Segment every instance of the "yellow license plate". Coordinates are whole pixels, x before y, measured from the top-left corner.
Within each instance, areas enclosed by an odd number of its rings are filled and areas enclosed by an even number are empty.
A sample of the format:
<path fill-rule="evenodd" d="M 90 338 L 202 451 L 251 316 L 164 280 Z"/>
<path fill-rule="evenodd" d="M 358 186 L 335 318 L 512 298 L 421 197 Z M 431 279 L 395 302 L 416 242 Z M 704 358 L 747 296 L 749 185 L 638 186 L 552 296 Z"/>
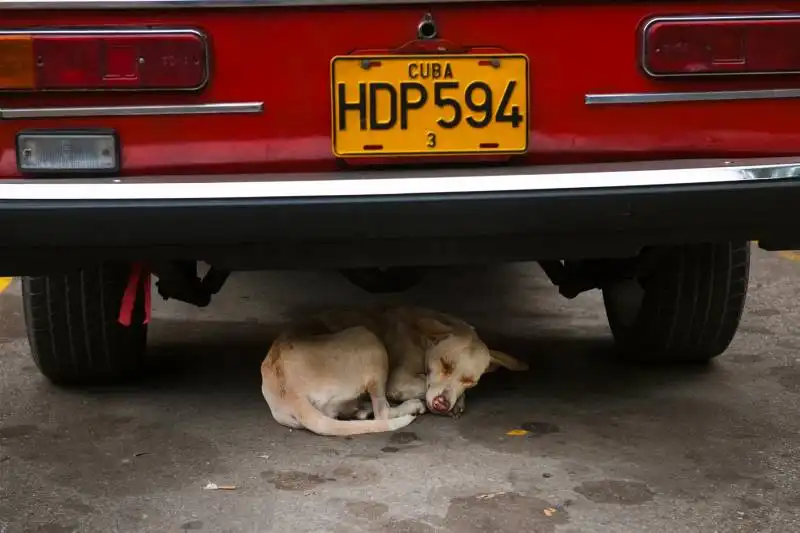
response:
<path fill-rule="evenodd" d="M 521 55 L 462 55 L 337 56 L 331 62 L 332 92 L 333 153 L 340 157 L 369 156 L 503 154 L 523 153 L 528 149 L 528 57 Z"/>

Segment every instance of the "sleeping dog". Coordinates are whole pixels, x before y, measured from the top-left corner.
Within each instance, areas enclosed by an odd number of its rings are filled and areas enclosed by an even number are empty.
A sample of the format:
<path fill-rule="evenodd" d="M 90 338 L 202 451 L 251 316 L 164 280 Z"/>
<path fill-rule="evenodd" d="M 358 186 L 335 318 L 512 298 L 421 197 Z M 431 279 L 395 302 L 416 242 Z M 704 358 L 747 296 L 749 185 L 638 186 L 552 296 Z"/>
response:
<path fill-rule="evenodd" d="M 424 308 L 395 307 L 372 311 L 337 311 L 320 314 L 308 322 L 291 326 L 275 340 L 261 366 L 263 394 L 276 421 L 288 427 L 303 428 L 322 435 L 348 435 L 392 431 L 406 426 L 427 409 L 435 413 L 457 416 L 463 412 L 466 390 L 475 386 L 483 374 L 501 367 L 516 371 L 527 370 L 526 364 L 506 354 L 488 348 L 471 325 L 455 317 Z M 400 404 L 394 407 L 389 405 L 388 399 Z"/>

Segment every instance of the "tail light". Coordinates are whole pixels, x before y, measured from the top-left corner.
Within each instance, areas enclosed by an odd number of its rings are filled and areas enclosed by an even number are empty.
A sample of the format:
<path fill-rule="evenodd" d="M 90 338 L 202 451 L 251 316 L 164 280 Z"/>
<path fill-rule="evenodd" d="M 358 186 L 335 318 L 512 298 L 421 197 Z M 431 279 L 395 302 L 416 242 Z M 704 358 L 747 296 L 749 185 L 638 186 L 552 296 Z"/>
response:
<path fill-rule="evenodd" d="M 643 28 L 642 61 L 645 72 L 654 77 L 760 74 L 800 74 L 800 16 L 771 16 L 743 17 L 729 16 L 725 17 L 689 18 L 658 18 L 650 20 Z"/>
<path fill-rule="evenodd" d="M 99 32 L 84 31 L 0 32 L 0 90 L 59 91 L 94 90 L 189 90 L 201 88 L 207 81 L 208 73 L 206 41 L 200 33 L 190 30 L 119 31 L 105 31 Z"/>

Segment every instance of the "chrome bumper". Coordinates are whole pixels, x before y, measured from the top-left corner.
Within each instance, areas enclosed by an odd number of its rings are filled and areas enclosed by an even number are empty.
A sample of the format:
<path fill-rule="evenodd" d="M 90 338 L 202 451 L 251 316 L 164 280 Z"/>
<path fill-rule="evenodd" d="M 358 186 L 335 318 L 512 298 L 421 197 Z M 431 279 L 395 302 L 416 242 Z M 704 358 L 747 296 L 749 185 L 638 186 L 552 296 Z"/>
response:
<path fill-rule="evenodd" d="M 800 157 L 750 160 L 691 160 L 560 166 L 475 168 L 464 170 L 385 170 L 330 173 L 194 176 L 155 176 L 143 178 L 0 180 L 0 200 L 94 200 L 98 201 L 131 200 L 277 199 L 304 198 L 369 197 L 556 191 L 577 191 L 593 189 L 633 188 L 675 185 L 705 185 L 800 179 Z"/>

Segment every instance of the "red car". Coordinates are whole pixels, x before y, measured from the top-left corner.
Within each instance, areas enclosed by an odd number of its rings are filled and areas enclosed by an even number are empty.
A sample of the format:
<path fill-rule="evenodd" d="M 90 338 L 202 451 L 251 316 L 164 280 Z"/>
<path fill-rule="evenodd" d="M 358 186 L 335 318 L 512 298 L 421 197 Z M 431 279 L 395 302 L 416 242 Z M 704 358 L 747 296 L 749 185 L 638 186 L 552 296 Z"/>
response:
<path fill-rule="evenodd" d="M 447 264 L 537 260 L 565 296 L 602 289 L 610 323 L 622 354 L 643 361 L 706 361 L 724 352 L 737 330 L 747 291 L 750 241 L 770 250 L 797 248 L 800 213 L 800 163 L 800 1 L 628 1 L 188 0 L 4 0 L 0 12 L 0 275 L 22 275 L 26 318 L 34 358 L 42 373 L 56 383 L 78 383 L 128 378 L 143 369 L 151 274 L 161 295 L 205 306 L 232 270 L 329 266 L 371 290 L 399 289 L 413 281 L 421 268 Z M 212 266 L 207 275 L 198 277 L 199 261 Z"/>

